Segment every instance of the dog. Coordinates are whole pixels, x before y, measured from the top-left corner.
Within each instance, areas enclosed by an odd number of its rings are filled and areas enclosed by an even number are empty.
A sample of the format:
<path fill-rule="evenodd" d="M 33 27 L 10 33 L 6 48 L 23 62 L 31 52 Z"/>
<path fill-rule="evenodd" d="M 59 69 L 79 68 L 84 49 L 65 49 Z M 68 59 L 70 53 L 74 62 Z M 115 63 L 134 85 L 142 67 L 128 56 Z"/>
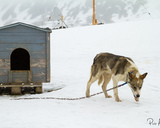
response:
<path fill-rule="evenodd" d="M 146 77 L 148 73 L 144 73 L 143 75 L 140 74 L 137 67 L 131 58 L 122 56 L 116 55 L 109 53 L 99 53 L 101 54 L 97 54 L 95 58 L 91 67 L 91 73 L 90 78 L 87 84 L 86 95 L 86 97 L 90 97 L 90 88 L 93 82 L 94 83 L 97 79 L 98 81 L 98 85 L 100 85 L 103 81 L 102 88 L 102 89 L 106 98 L 111 98 L 111 96 L 107 94 L 106 90 L 107 88 L 107 86 L 111 79 L 112 78 L 113 83 L 113 87 L 114 87 L 118 86 L 118 82 L 120 81 L 124 81 L 127 82 L 133 93 L 135 100 L 136 101 L 138 102 L 140 97 L 140 94 L 144 78 Z M 118 88 L 113 89 L 115 101 L 120 102 L 121 102 L 118 95 Z"/>

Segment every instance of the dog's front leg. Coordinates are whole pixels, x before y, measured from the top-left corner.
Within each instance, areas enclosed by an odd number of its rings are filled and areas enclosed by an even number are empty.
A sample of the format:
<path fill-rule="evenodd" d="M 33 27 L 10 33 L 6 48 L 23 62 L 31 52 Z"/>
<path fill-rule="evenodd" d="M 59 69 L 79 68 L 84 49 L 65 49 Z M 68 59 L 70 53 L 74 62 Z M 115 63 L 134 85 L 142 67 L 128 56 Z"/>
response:
<path fill-rule="evenodd" d="M 116 89 L 113 89 L 115 99 L 117 102 L 121 102 L 120 98 L 119 100 L 118 92 L 118 88 L 114 88 Z M 113 82 L 113 87 L 114 87 L 118 86 L 118 82 L 114 77 L 112 78 Z"/>

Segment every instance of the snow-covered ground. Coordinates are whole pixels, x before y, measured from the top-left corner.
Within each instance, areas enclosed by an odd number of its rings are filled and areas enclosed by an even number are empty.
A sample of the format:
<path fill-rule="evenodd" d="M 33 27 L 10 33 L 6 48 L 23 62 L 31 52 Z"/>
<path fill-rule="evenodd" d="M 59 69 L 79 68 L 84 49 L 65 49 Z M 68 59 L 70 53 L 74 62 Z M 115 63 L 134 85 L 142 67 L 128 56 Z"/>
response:
<path fill-rule="evenodd" d="M 51 35 L 51 83 L 47 85 L 44 85 L 44 93 L 42 94 L 18 96 L 0 96 L 0 128 L 68 128 L 153 128 L 160 127 L 159 122 L 160 115 L 159 111 L 160 105 L 160 86 L 159 82 L 160 62 L 160 20 L 147 20 L 149 21 L 129 22 L 110 24 L 98 26 L 80 27 L 61 30 L 54 30 Z M 142 89 L 140 101 L 136 102 L 129 87 L 127 85 L 123 87 L 119 88 L 119 96 L 122 102 L 115 102 L 114 98 L 106 99 L 103 94 L 93 97 L 77 101 L 45 100 L 41 99 L 37 100 L 12 100 L 10 99 L 36 97 L 80 97 L 85 95 L 86 86 L 90 73 L 90 67 L 96 54 L 101 52 L 109 52 L 130 57 L 134 60 L 140 71 L 142 73 L 148 72 L 148 75 L 144 81 L 144 84 Z M 97 86 L 97 81 L 91 87 L 91 94 L 102 91 L 101 87 Z M 148 118 L 152 118 L 154 121 L 154 125 L 149 124 Z M 45 90 L 55 90 L 59 88 L 63 88 L 57 91 L 47 92 Z M 112 82 L 109 82 L 108 88 L 112 88 Z M 108 93 L 113 96 L 113 90 Z"/>

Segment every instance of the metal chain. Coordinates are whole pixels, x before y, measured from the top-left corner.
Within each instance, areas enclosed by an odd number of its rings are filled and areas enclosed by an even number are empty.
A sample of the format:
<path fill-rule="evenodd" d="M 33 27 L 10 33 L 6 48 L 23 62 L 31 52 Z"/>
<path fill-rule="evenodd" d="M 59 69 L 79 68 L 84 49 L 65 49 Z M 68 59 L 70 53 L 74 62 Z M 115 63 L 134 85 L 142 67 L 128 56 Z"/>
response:
<path fill-rule="evenodd" d="M 34 100 L 41 99 L 48 99 L 61 100 L 79 100 L 89 98 L 85 96 L 84 97 L 74 98 L 64 98 L 50 97 L 36 97 L 26 98 L 22 98 L 10 99 L 13 100 L 32 100 L 36 99 Z M 128 82 L 124 83 L 115 87 L 109 89 L 103 92 L 104 91 L 100 92 L 90 95 L 90 97 L 92 97 L 103 93 L 117 88 L 120 87 L 125 86 L 123 85 L 128 84 L 126 83 Z"/>

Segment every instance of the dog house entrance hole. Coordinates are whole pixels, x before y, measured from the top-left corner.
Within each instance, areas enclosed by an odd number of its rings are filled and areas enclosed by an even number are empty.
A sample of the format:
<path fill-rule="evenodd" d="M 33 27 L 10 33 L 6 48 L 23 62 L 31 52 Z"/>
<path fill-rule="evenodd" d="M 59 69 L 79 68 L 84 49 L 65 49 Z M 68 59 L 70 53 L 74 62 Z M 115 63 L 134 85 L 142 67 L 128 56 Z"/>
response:
<path fill-rule="evenodd" d="M 21 48 L 17 48 L 19 49 L 16 49 L 12 52 L 11 57 L 11 70 L 30 70 L 30 56 L 27 50 Z"/>

